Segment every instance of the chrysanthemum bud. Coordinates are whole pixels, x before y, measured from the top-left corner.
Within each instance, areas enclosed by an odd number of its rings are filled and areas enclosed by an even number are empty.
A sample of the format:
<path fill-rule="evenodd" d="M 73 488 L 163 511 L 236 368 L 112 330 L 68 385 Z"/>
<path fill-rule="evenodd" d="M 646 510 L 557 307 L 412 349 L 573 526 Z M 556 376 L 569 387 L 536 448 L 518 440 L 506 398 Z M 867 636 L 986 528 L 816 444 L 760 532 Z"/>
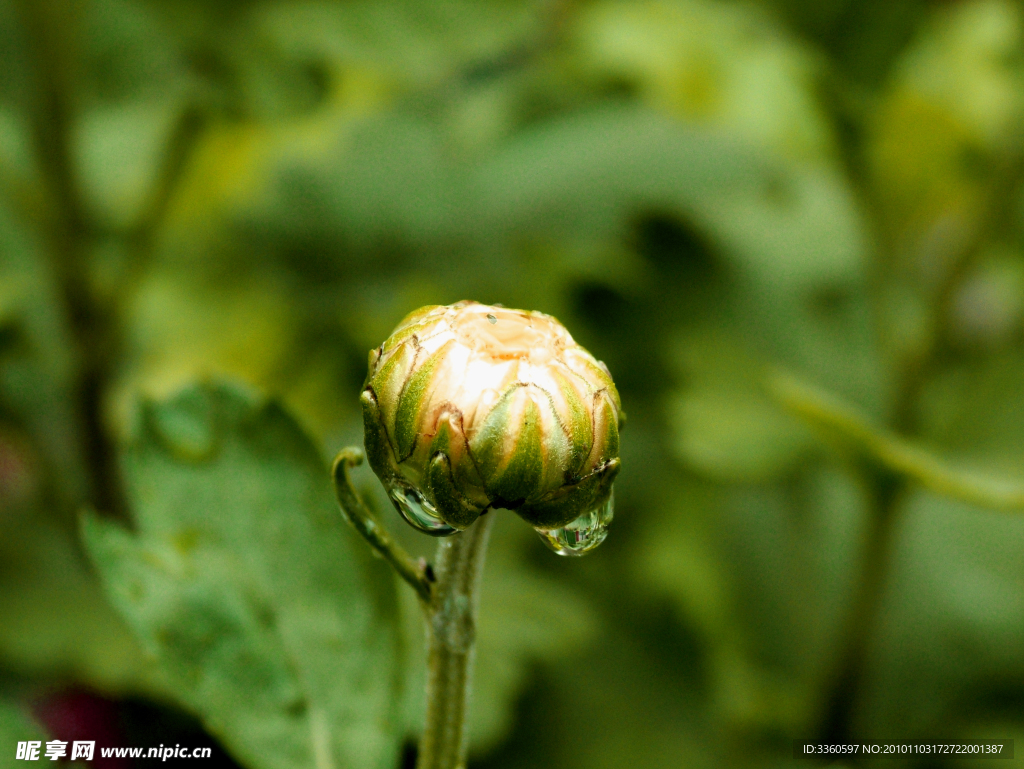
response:
<path fill-rule="evenodd" d="M 440 536 L 466 528 L 490 508 L 509 508 L 533 525 L 555 552 L 580 555 L 602 542 L 612 515 L 612 482 L 620 467 L 618 437 L 624 419 L 618 394 L 607 368 L 574 341 L 562 325 L 548 315 L 462 301 L 451 306 L 426 306 L 406 317 L 383 345 L 370 353 L 369 372 L 362 396 L 367 456 L 402 516 L 420 530 Z"/>

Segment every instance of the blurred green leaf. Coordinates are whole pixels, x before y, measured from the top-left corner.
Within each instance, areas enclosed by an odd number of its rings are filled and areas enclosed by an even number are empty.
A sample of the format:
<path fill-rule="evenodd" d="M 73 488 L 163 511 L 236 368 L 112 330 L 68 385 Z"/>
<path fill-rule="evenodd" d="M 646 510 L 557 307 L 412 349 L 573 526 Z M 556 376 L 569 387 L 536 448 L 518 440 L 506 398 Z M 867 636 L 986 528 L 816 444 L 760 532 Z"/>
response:
<path fill-rule="evenodd" d="M 628 214 L 653 208 L 693 215 L 708 195 L 732 193 L 756 184 L 766 170 L 764 161 L 716 134 L 687 126 L 640 106 L 612 105 L 552 119 L 522 131 L 483 163 L 477 174 L 471 195 L 487 218 L 476 224 L 484 228 L 560 231 L 567 232 L 578 228 L 606 235 L 621 234 Z"/>
<path fill-rule="evenodd" d="M 90 516 L 84 520 L 85 541 L 112 599 L 156 662 L 176 697 L 249 766 L 273 768 L 336 764 L 355 767 L 393 767 L 400 735 L 396 704 L 401 685 L 396 643 L 396 603 L 391 575 L 346 528 L 331 497 L 327 469 L 310 441 L 281 408 L 226 386 L 196 385 L 165 402 L 143 404 L 135 438 L 125 457 L 125 471 L 138 534 Z"/>
<path fill-rule="evenodd" d="M 107 228 L 125 231 L 136 225 L 157 192 L 155 188 L 173 128 L 183 106 L 178 99 L 165 99 L 160 101 L 125 103 L 97 108 L 82 116 L 79 122 L 75 145 L 81 183 L 85 199 L 91 207 L 90 216 L 93 221 Z"/>
<path fill-rule="evenodd" d="M 502 67 L 504 60 L 535 44 L 545 33 L 545 5 L 537 0 L 529 2 L 446 0 L 426 4 L 415 0 L 363 1 L 335 3 L 308 0 L 301 2 L 198 2 L 194 0 L 152 0 L 147 4 L 156 12 L 181 51 L 214 64 L 201 74 L 231 112 L 262 118 L 302 115 L 340 96 L 364 95 L 389 95 L 423 89 L 457 87 L 478 68 Z"/>
<path fill-rule="evenodd" d="M 270 38 L 288 52 L 316 51 L 337 61 L 355 61 L 382 69 L 401 85 L 440 86 L 447 79 L 458 78 L 461 68 L 490 64 L 533 42 L 543 31 L 545 4 L 536 0 L 513 2 L 506 0 L 441 0 L 425 3 L 420 0 L 356 0 L 340 4 L 309 2 L 268 4 L 261 14 L 260 23 Z"/>
<path fill-rule="evenodd" d="M 4 516 L 0 530 L 0 608 L 0 657 L 4 664 L 25 674 L 54 679 L 70 676 L 92 688 L 117 696 L 160 691 L 159 683 L 153 678 L 134 637 L 108 603 L 101 587 L 91 573 L 70 533 L 41 514 L 14 519 Z"/>
<path fill-rule="evenodd" d="M 748 355 L 729 337 L 710 329 L 703 328 L 685 333 L 673 347 L 672 360 L 685 383 L 684 387 L 669 396 L 667 410 L 676 455 L 692 469 L 718 480 L 746 483 L 776 479 L 819 450 L 814 435 L 807 427 L 770 398 L 763 385 L 764 365 Z"/>
<path fill-rule="evenodd" d="M 2 749 L 0 756 L 0 769 L 13 769 L 26 764 L 16 759 L 17 742 L 46 740 L 47 736 L 38 724 L 28 716 L 26 712 L 14 703 L 4 699 L 0 699 L 0 745 Z M 45 750 L 41 749 L 38 755 L 43 756 Z"/>
<path fill-rule="evenodd" d="M 1014 713 L 1014 692 L 1024 677 L 1024 572 L 1019 554 L 1024 540 L 1024 518 L 976 509 L 920 492 L 909 501 L 898 533 L 889 583 L 880 614 L 882 620 L 873 640 L 873 656 L 859 722 L 866 733 L 881 729 L 907 734 L 929 734 L 950 720 L 960 724 L 1008 708 Z"/>
<path fill-rule="evenodd" d="M 908 262 L 907 266 L 923 275 L 941 271 L 985 223 L 987 196 L 1004 162 L 1003 154 L 1017 147 L 1024 114 L 1024 71 L 1019 54 L 1024 36 L 1024 16 L 1019 5 L 1008 0 L 975 0 L 937 8 L 895 65 L 880 103 L 869 121 L 870 131 L 866 148 L 881 219 L 888 227 L 898 255 Z"/>
<path fill-rule="evenodd" d="M 641 522 L 641 532 L 634 546 L 636 576 L 673 602 L 681 618 L 705 643 L 712 701 L 724 724 L 743 736 L 750 728 L 791 732 L 809 728 L 813 714 L 816 679 L 827 667 L 852 581 L 865 505 L 859 491 L 838 469 L 814 460 L 782 482 L 747 485 L 675 480 L 662 491 L 665 501 Z"/>
<path fill-rule="evenodd" d="M 803 164 L 780 164 L 777 168 L 765 171 L 757 185 L 748 185 L 738 190 L 720 192 L 705 204 L 712 231 L 719 235 L 724 246 L 735 252 L 760 287 L 776 295 L 796 291 L 808 291 L 818 287 L 847 287 L 862 282 L 867 246 L 863 223 L 851 190 L 837 169 Z"/>
<path fill-rule="evenodd" d="M 820 159 L 832 151 L 832 129 L 812 87 L 819 62 L 757 6 L 682 0 L 654 0 L 644 3 L 606 0 L 588 5 L 575 17 L 571 36 L 576 62 L 585 78 L 630 84 L 644 102 L 692 123 L 710 127 L 752 145 L 773 150 L 791 158 Z"/>
<path fill-rule="evenodd" d="M 793 419 L 784 414 L 753 388 L 741 391 L 710 383 L 697 388 L 688 389 L 670 401 L 669 417 L 677 436 L 676 448 L 678 455 L 694 469 L 721 480 L 754 481 L 775 477 L 793 466 L 807 455 L 813 444 L 807 431 Z"/>
<path fill-rule="evenodd" d="M 835 171 L 787 162 L 770 152 L 748 146 L 702 128 L 688 126 L 637 106 L 606 107 L 556 119 L 520 133 L 479 169 L 472 191 L 484 214 L 478 225 L 493 233 L 513 229 L 547 233 L 586 232 L 594 236 L 623 236 L 632 217 L 651 210 L 674 215 L 697 226 L 733 260 L 740 273 L 777 295 L 820 285 L 846 285 L 859 281 L 865 246 L 860 218 L 844 180 Z"/>

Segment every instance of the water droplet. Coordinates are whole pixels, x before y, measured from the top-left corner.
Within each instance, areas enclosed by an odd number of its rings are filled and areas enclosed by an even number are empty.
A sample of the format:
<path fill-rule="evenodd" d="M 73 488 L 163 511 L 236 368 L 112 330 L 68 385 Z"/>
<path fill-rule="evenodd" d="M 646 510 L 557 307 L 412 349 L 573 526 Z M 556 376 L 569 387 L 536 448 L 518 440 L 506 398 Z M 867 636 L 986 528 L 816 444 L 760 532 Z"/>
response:
<path fill-rule="evenodd" d="M 412 487 L 396 481 L 386 486 L 388 494 L 403 518 L 416 529 L 432 536 L 447 536 L 455 533 L 456 529 L 448 525 L 437 513 L 434 507 L 419 491 Z"/>
<path fill-rule="evenodd" d="M 602 543 L 607 535 L 607 529 L 614 516 L 614 497 L 613 492 L 602 505 L 580 516 L 562 528 L 547 530 L 540 529 L 536 530 L 546 545 L 559 555 L 568 556 L 580 556 L 592 550 Z"/>
<path fill-rule="evenodd" d="M 495 315 L 491 314 L 487 314 L 486 317 L 489 323 L 493 324 L 492 325 L 497 323 L 497 318 Z"/>

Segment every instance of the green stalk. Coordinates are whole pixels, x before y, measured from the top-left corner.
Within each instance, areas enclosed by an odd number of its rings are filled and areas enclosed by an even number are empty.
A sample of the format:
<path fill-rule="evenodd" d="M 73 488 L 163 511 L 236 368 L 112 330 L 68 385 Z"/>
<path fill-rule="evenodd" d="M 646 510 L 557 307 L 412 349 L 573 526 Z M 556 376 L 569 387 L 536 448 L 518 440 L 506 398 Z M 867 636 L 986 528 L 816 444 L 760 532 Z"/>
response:
<path fill-rule="evenodd" d="M 436 557 L 436 581 L 430 603 L 425 606 L 428 643 L 425 729 L 420 743 L 416 769 L 461 769 L 465 767 L 468 733 L 466 728 L 475 649 L 475 637 L 479 587 L 494 513 L 484 515 L 466 530 L 440 540 Z"/>
<path fill-rule="evenodd" d="M 831 676 L 826 679 L 822 716 L 818 728 L 818 740 L 829 744 L 839 744 L 851 741 L 855 708 L 863 687 L 863 680 L 872 633 L 876 630 L 878 614 L 892 558 L 894 526 L 907 484 L 906 480 L 874 467 L 863 470 L 869 479 L 871 503 L 869 519 L 860 560 L 861 578 L 858 582 L 840 636 L 840 647 Z"/>
<path fill-rule="evenodd" d="M 75 341 L 76 399 L 81 460 L 88 473 L 90 505 L 115 517 L 127 514 L 116 448 L 107 428 L 103 412 L 105 393 L 123 346 L 120 329 L 123 297 L 131 294 L 128 279 L 136 279 L 144 267 L 204 122 L 198 109 L 190 107 L 183 112 L 171 136 L 151 202 L 130 232 L 123 233 L 134 257 L 118 290 L 102 297 L 94 290 L 90 266 L 91 252 L 100 233 L 96 223 L 91 220 L 77 175 L 72 148 L 74 129 L 78 117 L 75 99 L 82 63 L 79 51 L 87 7 L 67 0 L 17 0 L 35 82 L 27 105 L 33 142 L 46 195 L 44 227 L 48 237 L 55 276 L 71 338 Z M 72 499 L 71 506 L 76 510 L 85 500 Z"/>
<path fill-rule="evenodd" d="M 396 542 L 359 499 L 347 471 L 363 461 L 362 450 L 349 448 L 340 451 L 335 460 L 332 475 L 339 505 L 347 520 L 381 557 L 385 558 L 402 578 L 417 592 L 426 620 L 427 648 L 426 722 L 418 753 L 416 769 L 461 769 L 465 767 L 468 733 L 466 729 L 475 649 L 475 635 L 480 583 L 490 531 L 494 517 L 493 513 L 483 515 L 466 530 L 440 539 L 436 554 L 436 573 L 421 560 L 416 561 Z"/>
<path fill-rule="evenodd" d="M 19 6 L 29 57 L 33 70 L 33 90 L 28 106 L 32 137 L 46 195 L 45 227 L 58 288 L 70 334 L 76 344 L 76 399 L 81 459 L 89 474 L 89 501 L 102 511 L 122 515 L 125 507 L 114 448 L 106 432 L 102 414 L 103 385 L 111 364 L 109 337 L 110 317 L 91 297 L 88 263 L 91 235 L 86 206 L 79 188 L 71 146 L 75 109 L 72 98 L 80 66 L 78 51 L 82 8 L 77 4 L 52 0 L 21 0 Z M 80 506 L 84 500 L 75 499 L 73 505 Z"/>
<path fill-rule="evenodd" d="M 388 531 L 373 515 L 360 500 L 349 476 L 349 469 L 362 464 L 364 457 L 362 450 L 350 446 L 339 453 L 334 460 L 332 475 L 338 503 L 347 520 L 380 556 L 388 560 L 399 576 L 411 586 L 425 605 L 431 601 L 432 583 L 426 573 L 426 564 L 417 562 L 393 539 Z"/>

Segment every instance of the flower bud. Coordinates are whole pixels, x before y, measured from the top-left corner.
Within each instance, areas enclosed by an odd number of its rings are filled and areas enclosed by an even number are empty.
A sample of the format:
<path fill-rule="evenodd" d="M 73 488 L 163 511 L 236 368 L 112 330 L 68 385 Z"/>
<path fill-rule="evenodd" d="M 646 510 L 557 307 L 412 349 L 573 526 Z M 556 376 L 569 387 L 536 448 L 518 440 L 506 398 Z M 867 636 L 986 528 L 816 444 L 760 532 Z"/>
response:
<path fill-rule="evenodd" d="M 464 301 L 450 306 L 425 306 L 406 317 L 382 346 L 370 353 L 369 371 L 362 395 L 367 458 L 402 516 L 421 531 L 442 536 L 466 528 L 490 508 L 510 508 L 535 527 L 547 543 L 560 554 L 581 554 L 602 542 L 612 515 L 612 482 L 620 467 L 618 437 L 624 419 L 618 394 L 607 368 L 576 343 L 559 322 L 548 315 Z"/>

